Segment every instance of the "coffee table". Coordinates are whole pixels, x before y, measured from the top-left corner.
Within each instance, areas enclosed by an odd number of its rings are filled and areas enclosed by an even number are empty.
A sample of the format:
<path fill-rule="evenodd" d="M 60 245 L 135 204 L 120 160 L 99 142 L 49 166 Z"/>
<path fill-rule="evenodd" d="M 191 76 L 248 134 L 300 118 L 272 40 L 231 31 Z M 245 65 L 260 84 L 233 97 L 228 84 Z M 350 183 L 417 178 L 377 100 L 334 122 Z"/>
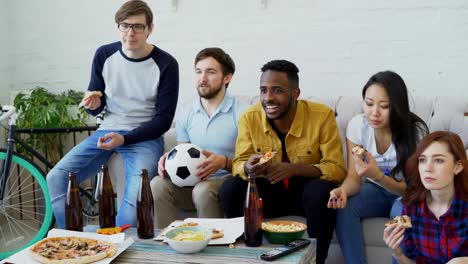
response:
<path fill-rule="evenodd" d="M 199 253 L 191 254 L 180 254 L 173 250 L 168 244 L 150 239 L 144 240 L 138 238 L 135 228 L 131 228 L 125 231 L 126 235 L 132 237 L 135 241 L 132 245 L 116 258 L 112 263 L 117 263 L 121 264 L 128 263 L 183 263 L 223 264 L 234 263 L 269 263 L 260 259 L 260 255 L 266 251 L 279 246 L 270 244 L 265 240 L 261 247 L 246 247 L 243 241 L 239 238 L 232 249 L 227 245 L 223 245 L 209 246 Z M 316 245 L 316 240 L 311 238 L 311 244 L 307 247 L 278 259 L 273 263 L 315 263 Z M 155 230 L 155 235 L 159 234 L 159 230 Z"/>

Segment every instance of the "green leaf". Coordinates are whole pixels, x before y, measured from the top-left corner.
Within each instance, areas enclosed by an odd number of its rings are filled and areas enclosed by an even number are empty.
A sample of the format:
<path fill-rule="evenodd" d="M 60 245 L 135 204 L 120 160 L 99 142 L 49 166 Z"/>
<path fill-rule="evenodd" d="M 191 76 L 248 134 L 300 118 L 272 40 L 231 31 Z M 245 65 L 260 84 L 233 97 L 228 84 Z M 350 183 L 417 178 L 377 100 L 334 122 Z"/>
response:
<path fill-rule="evenodd" d="M 87 112 L 80 108 L 78 114 L 72 114 L 69 110 L 69 106 L 77 106 L 83 97 L 85 92 L 70 90 L 58 94 L 52 93 L 43 87 L 38 86 L 30 90 L 30 93 L 18 93 L 14 99 L 14 104 L 18 111 L 18 119 L 17 124 L 18 128 L 61 128 L 86 126 L 85 120 L 88 118 Z M 30 134 L 25 137 L 26 142 L 34 148 L 43 152 L 54 162 L 58 161 L 58 155 L 61 151 L 60 139 L 61 135 L 43 134 Z"/>

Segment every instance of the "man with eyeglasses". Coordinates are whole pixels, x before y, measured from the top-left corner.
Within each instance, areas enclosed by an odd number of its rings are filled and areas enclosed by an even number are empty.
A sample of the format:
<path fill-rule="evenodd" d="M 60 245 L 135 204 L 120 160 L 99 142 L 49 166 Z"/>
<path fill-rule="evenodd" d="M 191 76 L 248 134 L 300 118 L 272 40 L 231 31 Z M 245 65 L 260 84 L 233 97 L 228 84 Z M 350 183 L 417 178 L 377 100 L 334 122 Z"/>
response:
<path fill-rule="evenodd" d="M 136 225 L 136 202 L 141 170 L 146 168 L 151 176 L 156 175 L 157 163 L 163 152 L 163 134 L 171 127 L 177 103 L 179 84 L 178 62 L 169 54 L 146 41 L 153 30 L 153 14 L 148 5 L 140 0 L 132 0 L 123 4 L 114 16 L 121 41 L 102 46 L 95 53 L 87 95 L 97 91 L 101 92 L 102 96 L 85 96 L 81 103 L 90 114 L 96 115 L 105 110 L 105 117 L 99 129 L 93 134 L 75 147 L 51 170 L 47 176 L 55 217 L 60 228 L 65 228 L 65 203 L 68 181 L 68 172 L 76 172 L 79 183 L 98 172 L 102 164 L 105 164 L 114 152 L 120 153 L 124 162 L 126 178 L 124 195 L 121 206 L 118 210 L 116 222 L 117 226 L 128 224 Z"/>

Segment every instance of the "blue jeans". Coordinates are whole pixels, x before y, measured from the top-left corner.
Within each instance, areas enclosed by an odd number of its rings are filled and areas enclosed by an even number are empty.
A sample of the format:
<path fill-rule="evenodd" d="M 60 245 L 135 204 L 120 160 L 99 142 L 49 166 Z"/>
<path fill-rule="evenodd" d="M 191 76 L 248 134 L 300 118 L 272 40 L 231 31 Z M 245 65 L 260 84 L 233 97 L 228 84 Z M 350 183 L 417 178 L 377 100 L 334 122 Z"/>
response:
<path fill-rule="evenodd" d="M 51 197 L 54 214 L 59 228 L 65 228 L 65 204 L 68 185 L 68 176 L 69 172 L 75 172 L 78 184 L 99 172 L 101 165 L 106 164 L 110 157 L 114 152 L 118 152 L 122 157 L 124 164 L 126 178 L 124 196 L 116 218 L 116 223 L 119 227 L 124 224 L 131 224 L 136 227 L 136 202 L 140 181 L 140 174 L 142 169 L 147 169 L 150 177 L 153 177 L 156 173 L 158 161 L 163 152 L 164 142 L 162 137 L 154 140 L 145 141 L 134 144 L 120 146 L 111 151 L 104 150 L 97 148 L 97 139 L 110 132 L 114 132 L 125 135 L 126 131 L 103 131 L 99 130 L 76 146 L 60 160 L 58 164 L 47 174 L 47 182 Z M 120 183 L 116 182 L 112 184 L 115 186 Z"/>
<path fill-rule="evenodd" d="M 394 218 L 396 216 L 402 215 L 402 207 L 401 196 L 400 198 L 396 199 L 392 207 L 390 215 L 390 218 Z M 398 264 L 398 262 L 392 255 L 392 264 Z M 403 250 L 403 242 L 400 244 L 402 248 Z"/>
<path fill-rule="evenodd" d="M 342 253 L 345 259 L 345 264 L 358 263 L 367 263 L 365 252 L 361 221 L 363 218 L 378 217 L 389 217 L 393 202 L 398 196 L 387 191 L 383 188 L 367 181 L 361 185 L 360 192 L 353 196 L 349 197 L 346 208 L 337 210 L 336 232 L 340 245 Z"/>

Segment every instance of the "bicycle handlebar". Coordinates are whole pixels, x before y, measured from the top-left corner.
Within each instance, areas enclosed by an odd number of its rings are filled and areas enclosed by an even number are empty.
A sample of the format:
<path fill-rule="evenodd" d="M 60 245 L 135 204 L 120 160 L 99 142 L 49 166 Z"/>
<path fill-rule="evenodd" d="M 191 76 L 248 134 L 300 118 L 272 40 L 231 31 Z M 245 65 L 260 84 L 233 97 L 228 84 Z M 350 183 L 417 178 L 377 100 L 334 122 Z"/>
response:
<path fill-rule="evenodd" d="M 0 122 L 7 119 L 16 112 L 16 108 L 14 106 L 6 105 L 1 106 L 0 104 Z"/>

